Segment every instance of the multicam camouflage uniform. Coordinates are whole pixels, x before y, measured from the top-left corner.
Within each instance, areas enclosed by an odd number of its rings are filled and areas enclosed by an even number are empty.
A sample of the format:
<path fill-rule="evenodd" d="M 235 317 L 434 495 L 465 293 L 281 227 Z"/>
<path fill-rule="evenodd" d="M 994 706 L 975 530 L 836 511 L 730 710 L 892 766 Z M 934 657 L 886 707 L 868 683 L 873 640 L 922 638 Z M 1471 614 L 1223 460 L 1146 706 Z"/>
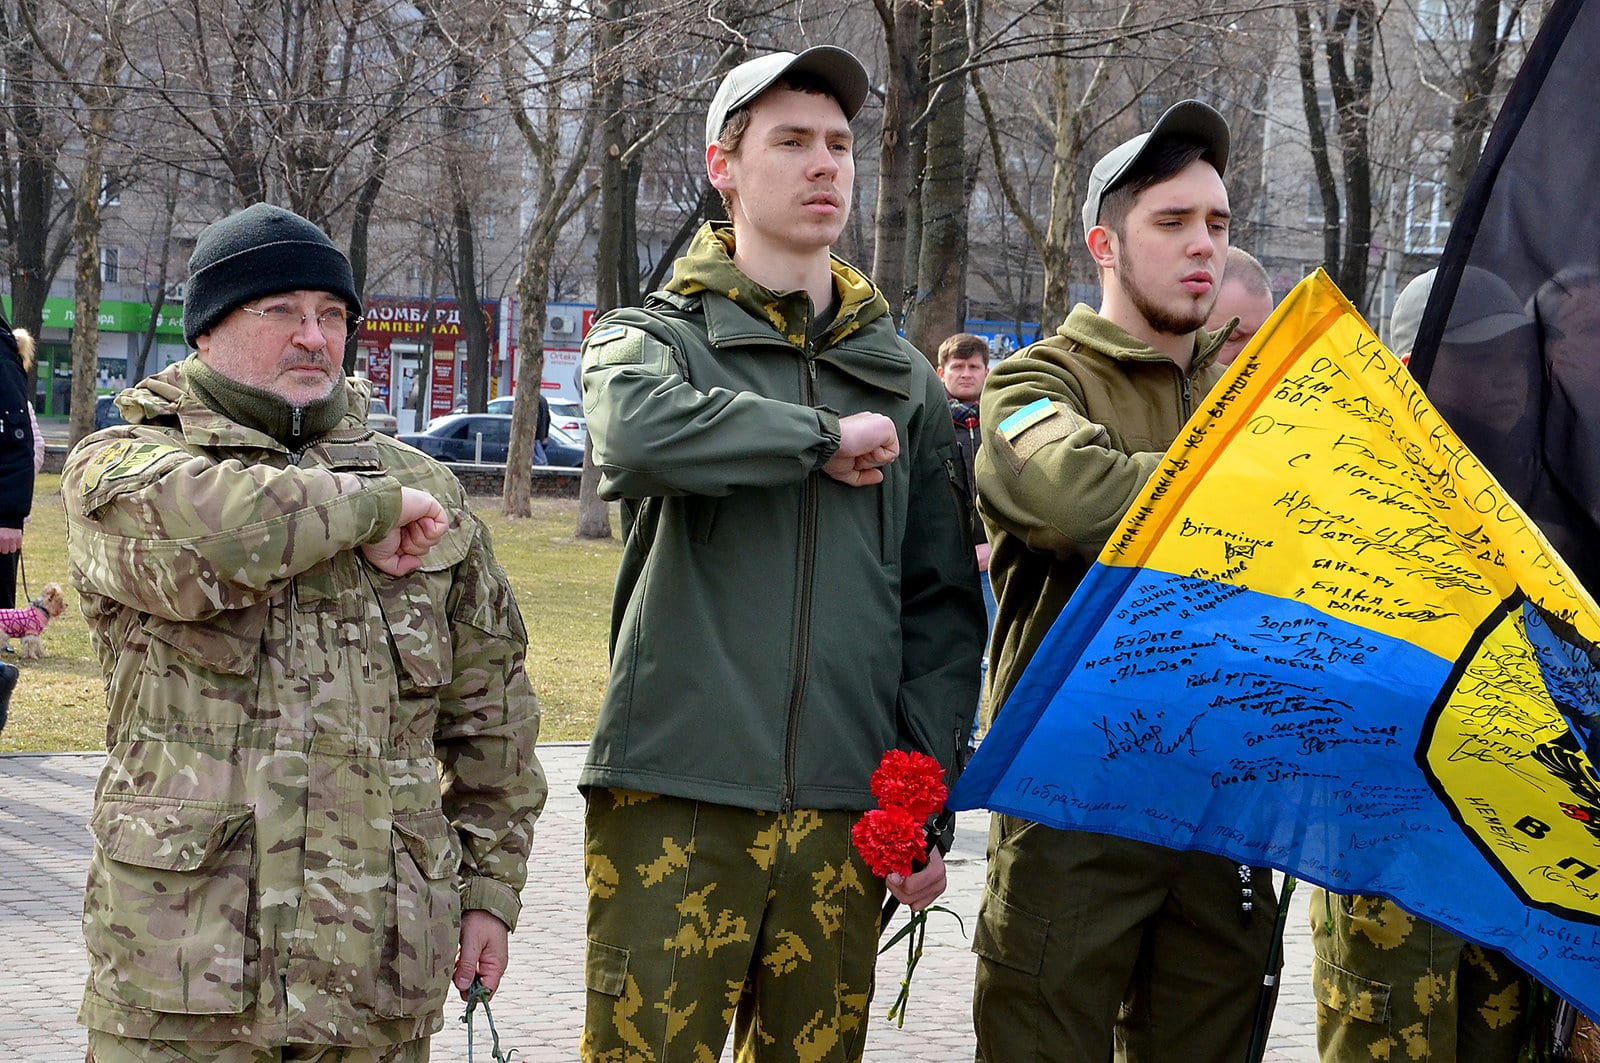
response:
<path fill-rule="evenodd" d="M 107 684 L 109 757 L 97 788 L 84 928 L 90 963 L 80 1020 L 92 1028 L 134 1038 L 385 1046 L 423 1037 L 440 1027 L 463 907 L 488 911 L 514 928 L 535 817 L 546 787 L 534 751 L 539 713 L 523 669 L 526 635 L 512 592 L 454 477 L 429 459 L 367 430 L 358 411 L 298 454 L 206 407 L 184 387 L 186 362 L 141 383 L 126 411 L 132 424 L 92 435 L 70 455 L 63 477 L 70 566 Z M 430 491 L 444 506 L 451 528 L 414 574 L 391 578 L 366 563 L 356 548 L 382 538 L 397 520 L 401 483 Z M 352 387 L 349 410 L 367 410 L 366 394 Z"/>
<path fill-rule="evenodd" d="M 1474 945 L 1412 916 L 1387 899 L 1361 895 L 1338 895 L 1316 888 L 1309 901 L 1314 947 L 1313 988 L 1317 1003 L 1318 1047 L 1323 1063 L 1367 1063 L 1374 1060 L 1455 1063 L 1515 1063 L 1529 1040 L 1530 980 L 1502 954 Z"/>

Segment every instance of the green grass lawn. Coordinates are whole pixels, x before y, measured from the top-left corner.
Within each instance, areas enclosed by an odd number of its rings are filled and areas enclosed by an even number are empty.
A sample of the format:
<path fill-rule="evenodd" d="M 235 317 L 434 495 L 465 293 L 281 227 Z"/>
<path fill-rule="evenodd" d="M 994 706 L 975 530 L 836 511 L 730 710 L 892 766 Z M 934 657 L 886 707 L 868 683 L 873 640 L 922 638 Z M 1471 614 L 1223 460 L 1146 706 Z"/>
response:
<path fill-rule="evenodd" d="M 498 499 L 477 499 L 472 505 L 493 531 L 496 554 L 512 582 L 529 634 L 528 669 L 543 710 L 542 740 L 587 740 L 592 733 L 606 677 L 610 595 L 621 551 L 619 542 L 574 540 L 576 500 L 535 498 L 533 518 L 509 521 L 500 515 Z M 11 704 L 10 720 L 0 738 L 0 753 L 104 749 L 106 716 L 101 675 L 90 648 L 87 629 L 67 577 L 64 516 L 57 475 L 39 477 L 32 519 L 25 530 L 23 553 L 27 585 L 34 595 L 44 582 L 58 581 L 68 593 L 68 611 L 51 623 L 45 635 L 46 659 L 27 663 L 8 655 L 23 671 Z"/>

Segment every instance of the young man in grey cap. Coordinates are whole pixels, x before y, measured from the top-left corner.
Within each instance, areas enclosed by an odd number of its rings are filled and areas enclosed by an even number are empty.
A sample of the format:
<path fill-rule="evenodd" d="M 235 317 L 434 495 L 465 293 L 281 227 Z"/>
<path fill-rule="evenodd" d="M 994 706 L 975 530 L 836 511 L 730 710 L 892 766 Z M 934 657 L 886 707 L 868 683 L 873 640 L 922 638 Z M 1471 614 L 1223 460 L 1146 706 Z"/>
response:
<path fill-rule="evenodd" d="M 922 751 L 953 772 L 969 726 L 985 625 L 943 387 L 926 359 L 898 337 L 884 298 L 864 275 L 829 253 L 849 215 L 854 173 L 850 121 L 866 98 L 867 74 L 848 51 L 821 47 L 758 57 L 730 71 L 715 94 L 706 123 L 708 177 L 725 201 L 732 224 L 705 226 L 644 309 L 617 311 L 598 321 L 585 342 L 583 391 L 602 497 L 622 500 L 635 513 L 614 597 L 611 677 L 580 783 L 587 800 L 585 856 L 589 894 L 583 1060 L 717 1060 L 733 1025 L 740 1058 L 845 1063 L 862 1057 L 885 886 L 913 910 L 927 906 L 945 887 L 939 852 L 909 876 L 874 877 L 852 847 L 851 826 L 875 802 L 868 780 L 889 748 Z"/>
<path fill-rule="evenodd" d="M 425 1061 L 453 979 L 463 997 L 476 977 L 492 990 L 503 975 L 545 782 L 534 752 L 539 713 L 523 667 L 527 637 L 510 587 L 454 475 L 431 459 L 366 427 L 367 392 L 341 375 L 342 348 L 361 308 L 348 260 L 316 225 L 285 210 L 260 203 L 205 228 L 191 258 L 183 330 L 198 353 L 124 390 L 118 403 L 128 423 L 88 436 L 69 456 L 62 477 L 69 563 L 106 682 L 109 752 L 96 792 L 83 927 L 89 962 L 81 1013 L 95 1063 L 198 1058 L 228 1063 L 314 1058 L 352 1063 Z"/>
<path fill-rule="evenodd" d="M 1212 108 L 1191 99 L 1169 109 L 1150 132 L 1118 146 L 1093 167 L 1083 217 L 1088 249 L 1100 269 L 1103 295 L 1100 311 L 1077 305 L 1055 334 L 1003 361 L 990 375 L 981 399 L 982 446 L 976 464 L 980 508 L 993 544 L 990 572 L 999 608 L 992 640 L 989 707 L 999 710 L 1059 612 L 1188 417 L 1222 374 L 1214 359 L 1227 331 L 1204 332 L 1228 251 L 1229 202 L 1222 180 L 1230 145 L 1226 123 Z M 1270 874 L 1199 852 L 1183 852 L 1105 835 L 1063 831 L 1009 816 L 996 816 L 988 881 L 972 945 L 978 956 L 974 1006 L 979 1058 L 987 1063 L 1106 1060 L 1112 1056 L 1141 1063 L 1231 1063 L 1245 1053 L 1275 925 Z"/>

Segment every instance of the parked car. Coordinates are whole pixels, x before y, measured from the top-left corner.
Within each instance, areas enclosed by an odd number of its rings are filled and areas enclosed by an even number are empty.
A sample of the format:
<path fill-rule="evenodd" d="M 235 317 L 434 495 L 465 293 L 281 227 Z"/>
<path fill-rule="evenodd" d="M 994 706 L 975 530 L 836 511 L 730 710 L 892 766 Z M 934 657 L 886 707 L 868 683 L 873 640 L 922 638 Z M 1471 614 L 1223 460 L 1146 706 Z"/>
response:
<path fill-rule="evenodd" d="M 97 396 L 95 408 L 94 427 L 98 430 L 114 425 L 127 424 L 115 402 L 115 394 L 105 394 Z"/>
<path fill-rule="evenodd" d="M 576 439 L 581 446 L 586 437 L 586 422 L 582 403 L 576 400 L 563 398 L 552 398 L 548 400 L 551 414 L 552 426 L 561 428 Z"/>
<path fill-rule="evenodd" d="M 575 468 L 582 466 L 584 451 L 584 440 L 573 433 L 552 424 L 546 444 L 547 466 Z"/>
<path fill-rule="evenodd" d="M 560 427 L 581 446 L 586 438 L 586 423 L 581 401 L 562 398 L 548 398 L 552 427 Z M 511 415 L 515 399 L 509 395 L 487 400 L 486 413 Z M 452 411 L 453 414 L 466 413 L 464 404 Z"/>
<path fill-rule="evenodd" d="M 390 413 L 384 400 L 374 397 L 370 402 L 367 422 L 369 427 L 378 432 L 391 436 L 398 436 L 398 422 L 396 417 Z"/>
<path fill-rule="evenodd" d="M 507 414 L 452 414 L 436 419 L 423 432 L 400 434 L 398 439 L 442 461 L 505 463 L 509 447 L 511 416 Z M 577 468 L 582 462 L 583 444 L 561 429 L 552 426 L 547 451 L 548 465 Z"/>
<path fill-rule="evenodd" d="M 496 414 L 450 414 L 433 420 L 422 432 L 399 434 L 398 439 L 442 461 L 455 462 L 470 462 L 477 461 L 503 463 L 506 459 L 510 433 L 511 416 Z"/>

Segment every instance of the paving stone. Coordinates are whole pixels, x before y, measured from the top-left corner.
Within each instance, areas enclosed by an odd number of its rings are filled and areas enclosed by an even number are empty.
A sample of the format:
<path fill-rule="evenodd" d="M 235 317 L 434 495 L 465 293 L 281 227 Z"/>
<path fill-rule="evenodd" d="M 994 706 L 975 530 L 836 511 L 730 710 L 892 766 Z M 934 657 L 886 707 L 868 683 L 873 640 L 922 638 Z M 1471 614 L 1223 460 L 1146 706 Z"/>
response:
<path fill-rule="evenodd" d="M 74 1020 L 85 969 L 80 936 L 81 892 L 91 845 L 86 825 L 102 755 L 0 756 L 0 1060 L 78 1063 L 87 1039 Z M 575 786 L 584 746 L 554 743 L 540 748 L 552 791 L 537 834 L 520 931 L 512 938 L 512 968 L 494 1003 L 494 1017 L 503 1048 L 516 1048 L 524 1063 L 568 1063 L 576 1058 L 583 1006 L 584 895 L 581 846 L 583 804 Z M 983 885 L 987 816 L 964 813 L 949 864 L 950 887 L 941 903 L 959 914 L 966 931 L 936 913 L 916 975 L 906 1026 L 898 1029 L 884 1017 L 904 968 L 905 953 L 898 947 L 880 959 L 866 1063 L 965 1063 L 973 1058 L 970 1005 L 974 960 L 967 946 Z M 1314 1013 L 1309 977 L 1311 951 L 1306 888 L 1296 891 L 1285 938 L 1285 982 L 1265 1063 L 1316 1063 Z M 446 1011 L 444 1029 L 434 1037 L 434 1060 L 466 1060 L 466 1028 L 458 1021 L 465 1007 L 454 999 Z M 487 1058 L 487 1025 L 477 1022 L 475 1058 Z"/>

